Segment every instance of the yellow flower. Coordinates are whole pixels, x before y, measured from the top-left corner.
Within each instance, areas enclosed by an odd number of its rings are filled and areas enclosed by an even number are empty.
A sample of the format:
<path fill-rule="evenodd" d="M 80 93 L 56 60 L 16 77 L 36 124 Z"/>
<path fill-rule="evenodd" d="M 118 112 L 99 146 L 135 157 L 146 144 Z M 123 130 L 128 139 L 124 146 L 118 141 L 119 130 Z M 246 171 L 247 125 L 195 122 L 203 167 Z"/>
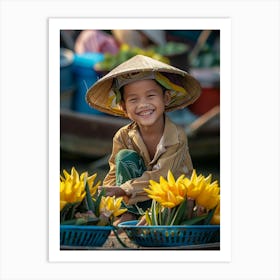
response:
<path fill-rule="evenodd" d="M 208 211 L 216 207 L 215 214 L 212 218 L 211 223 L 219 223 L 220 214 L 219 213 L 220 189 L 218 185 L 218 180 L 211 183 L 212 177 L 211 173 L 207 178 L 202 175 L 197 176 L 196 172 L 194 169 L 190 180 L 183 175 L 181 175 L 176 181 L 171 171 L 168 171 L 167 181 L 161 176 L 158 183 L 150 179 L 149 189 L 144 188 L 148 195 L 153 200 L 151 208 L 145 212 L 145 217 L 148 224 L 157 225 L 176 225 L 188 222 L 189 224 L 193 224 L 197 222 L 197 217 L 193 216 L 193 214 L 198 214 L 198 210 L 194 209 L 202 209 L 210 215 L 201 218 L 205 219 L 214 212 Z M 186 204 L 188 210 L 193 212 L 187 215 L 186 215 Z"/>
<path fill-rule="evenodd" d="M 121 204 L 123 197 L 115 198 L 115 196 L 111 197 L 110 196 L 104 197 L 104 195 L 101 199 L 100 206 L 99 205 L 100 214 L 102 214 L 108 218 L 112 216 L 116 217 L 122 214 L 128 210 L 126 209 L 121 209 Z"/>
<path fill-rule="evenodd" d="M 186 178 L 185 177 L 183 181 L 187 189 L 187 196 L 190 198 L 195 200 L 200 193 L 202 188 L 204 187 L 203 182 L 203 178 L 205 178 L 201 175 L 197 176 L 196 171 L 197 170 L 193 170 L 191 178 L 192 179 Z"/>
<path fill-rule="evenodd" d="M 216 208 L 213 216 L 210 222 L 210 224 L 217 225 L 221 224 L 220 223 L 220 198 Z"/>
<path fill-rule="evenodd" d="M 96 173 L 92 175 L 87 178 L 87 181 L 89 188 L 91 196 L 94 196 L 97 190 L 100 185 L 101 182 L 99 180 L 98 182 L 95 186 L 94 183 L 94 181 L 97 176 L 97 173 Z"/>
<path fill-rule="evenodd" d="M 148 188 L 143 189 L 147 192 L 149 197 L 155 200 L 160 203 L 163 207 L 172 208 L 180 204 L 186 197 L 187 193 L 187 189 L 184 184 L 183 180 L 185 176 L 183 175 L 182 175 L 175 181 L 174 177 L 171 171 L 169 169 L 167 179 L 166 181 L 161 175 L 160 180 L 160 182 L 158 183 L 152 180 L 150 180 L 149 190 Z"/>
<path fill-rule="evenodd" d="M 205 181 L 204 187 L 202 189 L 196 200 L 197 204 L 206 208 L 210 210 L 211 209 L 212 209 L 218 204 L 220 197 L 219 193 L 220 191 L 217 181 L 214 182 L 210 184 Z"/>
<path fill-rule="evenodd" d="M 62 210 L 67 203 L 67 201 L 64 201 L 60 200 L 60 212 Z"/>
<path fill-rule="evenodd" d="M 194 169 L 192 174 L 191 179 L 186 178 L 183 180 L 185 185 L 187 189 L 187 196 L 192 199 L 196 200 L 196 203 L 201 206 L 210 210 L 214 208 L 217 204 L 219 200 L 219 194 L 220 190 L 218 186 L 218 182 L 216 181 L 215 181 L 211 183 L 212 178 L 212 174 L 211 174 L 207 177 L 206 178 L 202 175 L 197 176 L 196 171 Z"/>
<path fill-rule="evenodd" d="M 86 194 L 85 187 L 86 187 L 86 183 L 88 183 L 89 189 L 92 196 L 95 194 L 100 184 L 100 182 L 99 182 L 95 185 L 94 186 L 94 181 L 97 175 L 98 174 L 93 174 L 92 176 L 88 177 L 88 173 L 86 172 L 82 173 L 79 177 L 79 175 L 77 171 L 74 167 L 72 167 L 70 175 L 66 170 L 63 170 L 64 177 L 60 175 L 60 210 L 62 210 L 67 203 L 72 203 L 82 201 Z"/>

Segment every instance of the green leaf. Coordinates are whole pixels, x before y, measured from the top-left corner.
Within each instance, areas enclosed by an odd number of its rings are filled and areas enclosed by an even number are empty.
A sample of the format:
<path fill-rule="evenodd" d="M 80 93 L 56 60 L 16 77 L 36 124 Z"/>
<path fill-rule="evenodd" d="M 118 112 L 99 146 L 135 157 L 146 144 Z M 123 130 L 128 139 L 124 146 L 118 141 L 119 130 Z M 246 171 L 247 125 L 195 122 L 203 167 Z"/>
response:
<path fill-rule="evenodd" d="M 217 206 L 214 207 L 214 208 L 209 211 L 207 217 L 204 222 L 205 225 L 209 225 L 212 218 L 214 214 L 215 210 Z"/>
<path fill-rule="evenodd" d="M 121 209 L 127 209 L 128 212 L 138 215 L 140 215 L 138 208 L 134 207 L 134 205 L 130 205 L 126 204 L 123 200 L 121 203 Z"/>
<path fill-rule="evenodd" d="M 168 217 L 168 210 L 169 212 L 168 208 L 164 207 L 163 210 L 160 215 L 161 215 L 162 219 L 161 217 L 161 225 L 166 225 Z"/>
<path fill-rule="evenodd" d="M 67 218 L 67 214 L 70 212 L 72 205 L 71 203 L 67 203 L 60 212 L 60 223 L 64 222 Z"/>
<path fill-rule="evenodd" d="M 155 200 L 152 200 L 151 208 L 151 212 L 152 216 L 151 214 L 152 225 L 158 225 L 157 213 L 157 209 L 156 204 L 157 204 Z"/>
<path fill-rule="evenodd" d="M 67 203 L 64 207 L 60 212 L 60 222 L 65 222 L 63 221 L 74 219 L 77 208 L 80 206 L 81 202 L 76 202 L 74 203 Z"/>
<path fill-rule="evenodd" d="M 170 225 L 176 225 L 180 224 L 181 221 L 185 213 L 185 212 L 187 205 L 187 200 L 185 199 L 179 206 L 177 209 L 173 218 Z"/>
<path fill-rule="evenodd" d="M 100 219 L 98 218 L 88 217 L 87 222 L 86 224 L 89 225 L 96 225 L 97 223 Z"/>
<path fill-rule="evenodd" d="M 149 212 L 147 209 L 145 213 L 145 218 L 148 225 L 152 225 L 151 216 L 150 218 Z"/>
<path fill-rule="evenodd" d="M 93 225 L 97 224 L 97 223 L 99 220 L 99 218 L 90 218 L 92 217 L 87 218 L 81 217 L 83 218 L 79 218 L 68 220 L 61 222 L 61 225 Z"/>
<path fill-rule="evenodd" d="M 88 220 L 87 218 L 77 218 L 76 221 L 76 223 L 74 224 L 79 225 L 83 225 L 87 224 Z"/>
<path fill-rule="evenodd" d="M 159 211 L 158 218 L 158 223 L 159 225 L 163 225 L 162 220 L 162 213 L 163 212 Z"/>
<path fill-rule="evenodd" d="M 91 210 L 94 214 L 95 212 L 96 211 L 94 202 L 90 193 L 89 187 L 87 181 L 86 184 L 86 200 L 88 208 L 87 210 Z"/>
<path fill-rule="evenodd" d="M 158 225 L 160 225 L 159 220 L 161 212 L 161 209 L 162 207 L 160 203 L 156 202 L 156 213 L 157 221 Z"/>
<path fill-rule="evenodd" d="M 71 214 L 69 218 L 70 219 L 74 219 L 75 217 L 75 215 L 78 211 L 77 210 L 79 207 L 81 203 L 82 202 L 77 202 L 79 203 L 74 203 L 72 206 Z"/>
<path fill-rule="evenodd" d="M 173 217 L 173 213 L 175 208 L 168 208 L 168 211 L 166 223 L 165 225 L 170 225 L 171 222 Z"/>
<path fill-rule="evenodd" d="M 180 225 L 193 225 L 198 223 L 199 222 L 203 221 L 207 216 L 207 214 L 202 215 L 197 217 L 191 218 L 193 219 L 186 220 L 180 223 Z"/>
<path fill-rule="evenodd" d="M 100 206 L 100 203 L 102 198 L 105 194 L 105 189 L 102 188 L 102 189 L 96 198 L 95 204 L 96 210 L 95 208 L 95 212 L 93 212 L 98 218 L 100 214 L 100 208 L 99 210 Z"/>
<path fill-rule="evenodd" d="M 142 216 L 145 214 L 145 213 L 141 207 L 137 206 L 137 204 L 135 204 L 135 206 L 137 210 L 139 215 Z"/>
<path fill-rule="evenodd" d="M 76 224 L 76 220 L 78 219 L 70 219 L 72 220 L 67 220 L 60 223 L 62 225 L 75 225 Z"/>

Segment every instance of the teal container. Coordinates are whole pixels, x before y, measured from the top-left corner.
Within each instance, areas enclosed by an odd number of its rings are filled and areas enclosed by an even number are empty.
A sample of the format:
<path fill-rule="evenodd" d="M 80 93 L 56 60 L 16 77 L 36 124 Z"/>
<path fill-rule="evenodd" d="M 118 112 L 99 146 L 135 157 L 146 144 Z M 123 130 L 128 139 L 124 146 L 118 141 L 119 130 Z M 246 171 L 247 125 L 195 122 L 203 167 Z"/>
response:
<path fill-rule="evenodd" d="M 111 226 L 84 225 L 60 225 L 60 246 L 77 247 L 102 247 L 108 238 L 110 233 L 114 228 Z"/>
<path fill-rule="evenodd" d="M 97 81 L 98 75 L 94 69 L 95 64 L 104 60 L 104 55 L 101 53 L 85 53 L 81 54 L 74 54 L 73 72 L 75 77 L 76 85 L 76 92 L 75 92 L 73 108 L 76 111 L 81 113 L 92 114 L 102 115 L 105 114 L 101 112 L 92 108 L 86 103 L 85 98 L 87 90 Z"/>

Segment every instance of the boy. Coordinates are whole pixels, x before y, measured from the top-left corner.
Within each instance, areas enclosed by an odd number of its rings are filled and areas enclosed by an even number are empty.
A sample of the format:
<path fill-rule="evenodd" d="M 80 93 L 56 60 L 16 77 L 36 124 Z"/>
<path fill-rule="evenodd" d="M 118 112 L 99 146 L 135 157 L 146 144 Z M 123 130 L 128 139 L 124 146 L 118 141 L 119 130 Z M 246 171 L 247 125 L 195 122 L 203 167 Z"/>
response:
<path fill-rule="evenodd" d="M 90 106 L 106 113 L 129 118 L 133 122 L 117 131 L 113 139 L 113 149 L 109 161 L 110 169 L 103 182 L 103 187 L 106 191 L 106 195 L 110 196 L 123 197 L 128 206 L 129 212 L 124 214 L 121 220 L 135 219 L 131 213 L 137 213 L 135 205 L 145 210 L 150 204 L 150 200 L 143 189 L 149 186 L 149 180 L 159 181 L 160 176 L 166 177 L 168 170 L 171 170 L 175 178 L 183 174 L 190 176 L 193 168 L 188 148 L 187 138 L 183 129 L 169 120 L 165 112 L 183 108 L 192 103 L 199 97 L 201 89 L 198 81 L 185 72 L 169 65 L 142 55 L 137 55 L 121 64 L 99 80 L 87 91 L 86 99 Z"/>

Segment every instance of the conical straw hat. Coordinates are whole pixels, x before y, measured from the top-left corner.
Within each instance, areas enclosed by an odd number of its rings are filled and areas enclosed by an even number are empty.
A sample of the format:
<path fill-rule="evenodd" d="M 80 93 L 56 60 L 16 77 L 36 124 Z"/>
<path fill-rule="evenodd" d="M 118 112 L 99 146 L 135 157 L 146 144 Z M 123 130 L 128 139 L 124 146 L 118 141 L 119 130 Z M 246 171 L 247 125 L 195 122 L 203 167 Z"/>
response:
<path fill-rule="evenodd" d="M 105 75 L 89 88 L 86 94 L 86 100 L 89 105 L 95 109 L 116 116 L 127 117 L 125 113 L 122 109 L 119 103 L 120 99 L 118 87 L 116 85 L 116 81 L 123 77 L 131 76 L 134 77 L 139 75 L 143 78 L 140 79 L 145 79 L 145 77 L 152 77 L 171 92 L 171 101 L 167 107 L 166 105 L 166 112 L 172 111 L 183 108 L 193 103 L 199 96 L 201 92 L 201 88 L 199 82 L 193 77 L 184 71 L 146 56 L 140 55 L 136 55 L 118 66 Z"/>

